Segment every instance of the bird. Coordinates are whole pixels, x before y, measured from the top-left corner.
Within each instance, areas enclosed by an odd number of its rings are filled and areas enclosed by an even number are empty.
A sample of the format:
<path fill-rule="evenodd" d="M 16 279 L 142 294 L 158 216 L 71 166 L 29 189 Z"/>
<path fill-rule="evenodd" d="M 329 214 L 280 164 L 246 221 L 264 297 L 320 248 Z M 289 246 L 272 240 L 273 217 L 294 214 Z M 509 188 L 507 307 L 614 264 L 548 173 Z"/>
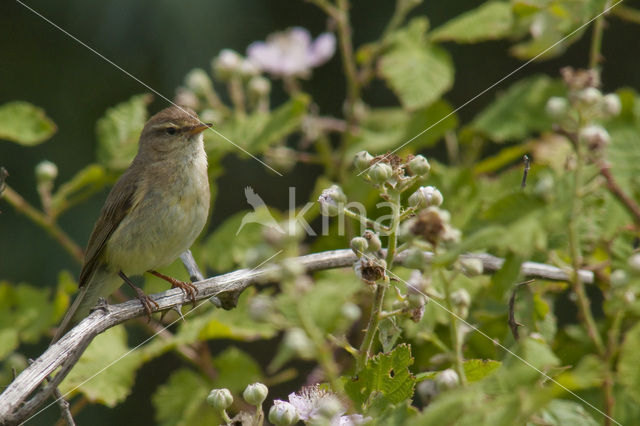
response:
<path fill-rule="evenodd" d="M 159 111 L 147 121 L 140 135 L 137 154 L 128 168 L 117 181 L 109 193 L 88 242 L 79 279 L 79 292 L 63 319 L 54 336 L 52 344 L 58 340 L 75 324 L 85 317 L 101 298 L 105 298 L 116 290 L 125 282 L 135 290 L 149 318 L 154 305 L 159 306 L 133 284 L 129 277 L 149 272 L 170 282 L 173 287 L 181 287 L 195 302 L 195 286 L 161 274 L 156 269 L 169 265 L 191 246 L 202 230 L 208 218 L 210 199 L 207 156 L 204 148 L 203 131 L 211 127 L 212 123 L 202 123 L 195 112 L 188 108 L 175 105 Z"/>

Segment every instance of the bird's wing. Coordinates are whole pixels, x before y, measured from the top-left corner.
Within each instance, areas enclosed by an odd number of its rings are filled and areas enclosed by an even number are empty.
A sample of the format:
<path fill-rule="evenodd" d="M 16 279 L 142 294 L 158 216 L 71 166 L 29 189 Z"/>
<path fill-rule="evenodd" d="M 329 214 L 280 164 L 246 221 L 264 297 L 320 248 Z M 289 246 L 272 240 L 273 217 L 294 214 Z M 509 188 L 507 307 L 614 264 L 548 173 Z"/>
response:
<path fill-rule="evenodd" d="M 136 183 L 137 179 L 124 179 L 124 174 L 114 186 L 110 192 L 105 203 L 100 216 L 95 225 L 88 242 L 85 257 L 84 264 L 79 277 L 79 287 L 83 287 L 90 280 L 98 265 L 105 246 L 109 238 L 129 212 L 135 201 Z"/>

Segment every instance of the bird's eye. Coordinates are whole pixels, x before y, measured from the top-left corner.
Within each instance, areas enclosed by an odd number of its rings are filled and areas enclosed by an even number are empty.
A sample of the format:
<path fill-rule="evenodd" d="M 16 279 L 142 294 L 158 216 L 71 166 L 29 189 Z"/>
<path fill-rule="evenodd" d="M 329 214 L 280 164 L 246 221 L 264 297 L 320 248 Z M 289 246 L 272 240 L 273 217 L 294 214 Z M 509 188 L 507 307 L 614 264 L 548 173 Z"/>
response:
<path fill-rule="evenodd" d="M 178 130 L 174 127 L 169 127 L 165 130 L 167 134 L 171 135 L 175 135 L 177 131 Z"/>

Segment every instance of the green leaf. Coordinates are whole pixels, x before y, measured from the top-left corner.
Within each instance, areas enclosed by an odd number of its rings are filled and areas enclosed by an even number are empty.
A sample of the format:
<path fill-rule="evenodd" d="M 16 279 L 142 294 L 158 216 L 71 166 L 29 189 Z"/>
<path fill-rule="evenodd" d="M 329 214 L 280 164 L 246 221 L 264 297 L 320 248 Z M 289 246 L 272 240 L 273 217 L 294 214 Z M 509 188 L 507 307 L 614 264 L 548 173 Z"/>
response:
<path fill-rule="evenodd" d="M 460 43 L 474 43 L 482 41 L 498 39 L 510 35 L 513 25 L 513 16 L 510 3 L 491 1 L 481 5 L 475 9 L 461 14 L 432 31 L 431 36 L 431 40 L 436 42 L 447 41 L 454 41 Z"/>
<path fill-rule="evenodd" d="M 235 347 L 229 347 L 219 355 L 213 359 L 213 365 L 218 373 L 218 375 L 214 383 L 216 388 L 226 388 L 235 393 L 239 393 L 248 385 L 255 382 L 264 380 L 263 378 L 260 367 L 254 359 L 246 353 Z"/>
<path fill-rule="evenodd" d="M 53 196 L 51 205 L 53 211 L 59 214 L 64 210 L 86 199 L 106 186 L 111 180 L 103 166 L 96 164 L 90 164 L 76 173 L 70 180 L 61 185 Z"/>
<path fill-rule="evenodd" d="M 96 337 L 91 343 L 69 374 L 59 386 L 62 393 L 81 391 L 89 401 L 100 403 L 107 406 L 112 407 L 125 400 L 131 391 L 134 383 L 136 371 L 144 361 L 140 352 L 136 351 L 131 352 L 127 344 L 127 334 L 124 326 L 118 326 L 110 329 Z"/>
<path fill-rule="evenodd" d="M 44 110 L 26 102 L 20 101 L 13 101 L 0 106 L 0 138 L 28 146 L 36 145 L 48 139 L 56 132 L 57 128 L 54 122 L 46 116 Z"/>
<path fill-rule="evenodd" d="M 454 72 L 453 65 L 450 55 L 443 49 L 437 46 L 429 44 L 424 41 L 424 33 L 420 33 L 420 29 L 427 26 L 418 18 L 410 23 L 408 28 L 397 32 L 392 48 L 383 54 L 379 62 L 379 69 L 382 76 L 390 87 L 399 98 L 402 104 L 406 109 L 413 110 L 429 105 L 452 87 L 454 79 Z"/>
<path fill-rule="evenodd" d="M 510 252 L 506 257 L 505 261 L 501 268 L 491 277 L 491 293 L 500 300 L 506 299 L 510 296 L 511 292 L 510 290 L 514 290 L 518 279 L 520 275 L 521 265 L 524 260 L 514 253 Z"/>
<path fill-rule="evenodd" d="M 553 122 L 547 115 L 545 111 L 546 101 L 552 96 L 560 96 L 564 94 L 565 90 L 561 82 L 545 76 L 533 76 L 521 80 L 514 84 L 498 97 L 496 101 L 483 110 L 471 123 L 471 128 L 496 142 L 501 142 L 524 139 L 535 132 L 551 129 Z"/>
<path fill-rule="evenodd" d="M 622 345 L 618 362 L 618 380 L 627 390 L 630 395 L 640 404 L 640 370 L 638 367 L 638 355 L 640 352 L 640 323 L 637 324 L 627 332 Z"/>
<path fill-rule="evenodd" d="M 264 126 L 261 130 L 247 145 L 248 150 L 253 153 L 258 153 L 270 146 L 281 141 L 290 134 L 299 129 L 301 123 L 306 114 L 309 103 L 311 98 L 307 94 L 300 93 L 278 108 L 272 111 Z"/>
<path fill-rule="evenodd" d="M 501 362 L 493 360 L 472 359 L 464 361 L 463 366 L 466 377 L 469 383 L 475 382 L 481 380 L 490 374 L 501 366 Z"/>
<path fill-rule="evenodd" d="M 207 396 L 212 387 L 201 376 L 190 370 L 182 369 L 172 374 L 167 383 L 159 387 L 152 397 L 152 401 L 156 411 L 156 422 L 162 426 L 192 426 L 220 424 L 220 420 L 212 408 L 207 406 L 205 402 Z"/>
<path fill-rule="evenodd" d="M 109 169 L 122 170 L 128 167 L 137 152 L 139 136 L 148 116 L 147 107 L 153 98 L 149 94 L 135 95 L 128 100 L 108 109 L 103 117 L 98 120 L 96 126 L 96 133 L 98 142 L 97 157 L 99 162 Z"/>
<path fill-rule="evenodd" d="M 587 411 L 584 406 L 576 402 L 558 399 L 556 400 L 552 400 L 540 414 L 540 420 L 542 424 L 552 426 L 562 426 L 566 425 L 579 426 L 596 426 L 600 424 Z"/>
<path fill-rule="evenodd" d="M 366 404 L 371 396 L 379 392 L 384 396 L 388 404 L 395 404 L 400 403 L 412 397 L 416 380 L 408 367 L 413 364 L 410 346 L 406 344 L 401 344 L 388 354 L 381 353 L 370 359 L 355 379 L 345 381 L 345 389 L 349 397 L 359 406 Z"/>

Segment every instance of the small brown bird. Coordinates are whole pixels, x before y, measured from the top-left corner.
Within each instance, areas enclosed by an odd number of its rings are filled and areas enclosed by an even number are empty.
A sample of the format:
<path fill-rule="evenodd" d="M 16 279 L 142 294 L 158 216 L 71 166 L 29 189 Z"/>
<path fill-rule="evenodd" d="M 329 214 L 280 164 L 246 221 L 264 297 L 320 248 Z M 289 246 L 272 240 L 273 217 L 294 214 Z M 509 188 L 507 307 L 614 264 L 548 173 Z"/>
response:
<path fill-rule="evenodd" d="M 137 155 L 109 193 L 89 240 L 79 280 L 80 291 L 64 318 L 54 337 L 53 342 L 57 341 L 73 324 L 85 317 L 100 298 L 111 294 L 125 282 L 135 289 L 149 316 L 155 303 L 129 280 L 129 276 L 142 274 L 148 271 L 170 282 L 173 287 L 179 287 L 194 298 L 195 287 L 153 271 L 171 263 L 190 247 L 203 228 L 208 216 L 210 194 L 207 171 L 207 159 L 204 147 L 202 132 L 212 125 L 200 122 L 195 112 L 187 108 L 172 106 L 161 111 L 149 119 L 141 133 Z"/>

